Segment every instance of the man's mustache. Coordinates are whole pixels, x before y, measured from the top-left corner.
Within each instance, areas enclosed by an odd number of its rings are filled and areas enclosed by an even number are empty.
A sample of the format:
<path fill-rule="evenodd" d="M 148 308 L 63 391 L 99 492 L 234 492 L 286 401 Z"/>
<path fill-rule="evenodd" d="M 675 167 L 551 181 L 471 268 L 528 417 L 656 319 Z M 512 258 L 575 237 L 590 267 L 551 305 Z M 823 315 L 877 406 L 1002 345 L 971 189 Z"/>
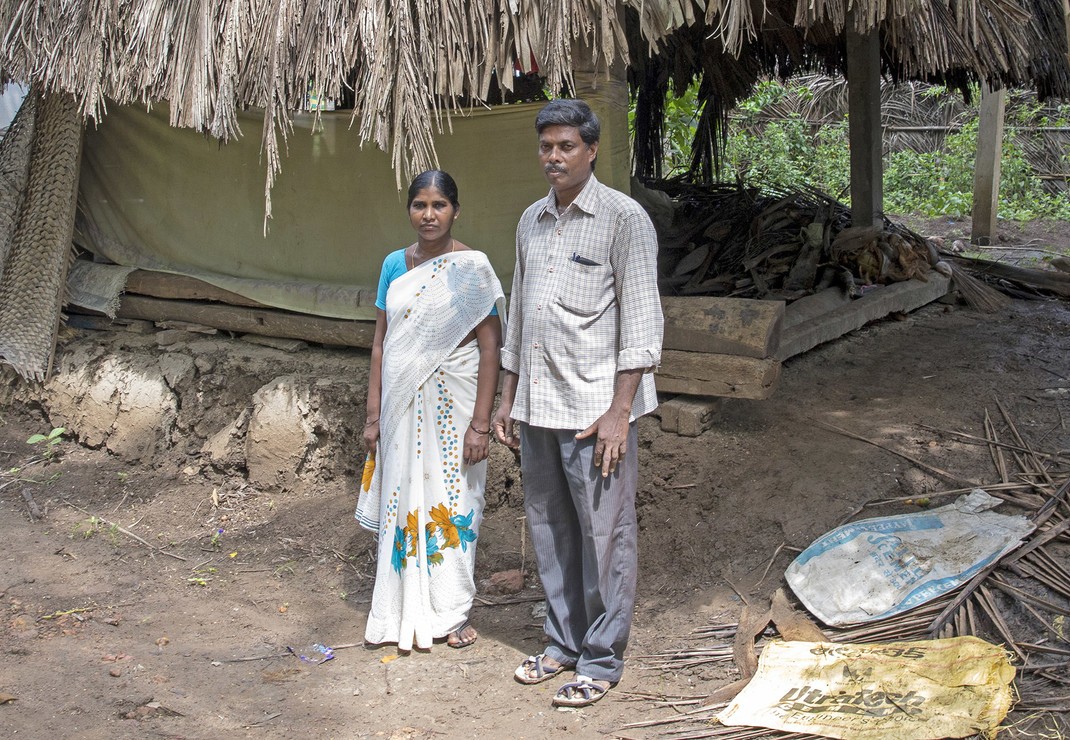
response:
<path fill-rule="evenodd" d="M 544 168 L 545 173 L 548 174 L 555 173 L 564 174 L 566 170 L 562 167 L 557 165 L 548 164 Z"/>

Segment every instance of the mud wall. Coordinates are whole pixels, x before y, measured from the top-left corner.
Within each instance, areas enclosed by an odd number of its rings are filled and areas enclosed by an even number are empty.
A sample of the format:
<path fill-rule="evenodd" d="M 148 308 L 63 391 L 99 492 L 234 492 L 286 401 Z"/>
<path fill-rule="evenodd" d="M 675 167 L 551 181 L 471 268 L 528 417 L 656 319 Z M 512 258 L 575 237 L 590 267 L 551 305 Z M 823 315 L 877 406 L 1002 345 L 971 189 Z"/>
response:
<path fill-rule="evenodd" d="M 360 443 L 367 381 L 367 353 L 356 350 L 307 347 L 292 353 L 231 338 L 172 331 L 141 335 L 118 332 L 71 332 L 63 337 L 57 350 L 56 373 L 42 383 L 25 383 L 6 368 L 0 402 L 38 409 L 48 425 L 67 428 L 67 437 L 87 447 L 106 450 L 131 462 L 185 470 L 187 474 L 203 471 L 245 478 L 251 485 L 264 490 L 286 491 L 354 475 L 364 461 Z"/>

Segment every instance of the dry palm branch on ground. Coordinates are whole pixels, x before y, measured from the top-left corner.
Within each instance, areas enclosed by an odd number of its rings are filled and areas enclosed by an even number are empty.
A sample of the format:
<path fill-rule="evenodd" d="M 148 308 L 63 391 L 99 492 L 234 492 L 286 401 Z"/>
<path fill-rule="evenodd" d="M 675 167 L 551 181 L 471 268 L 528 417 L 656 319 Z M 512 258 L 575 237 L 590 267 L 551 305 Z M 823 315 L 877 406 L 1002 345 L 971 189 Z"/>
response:
<path fill-rule="evenodd" d="M 640 730 L 655 733 L 649 736 L 677 740 L 697 738 L 804 738 L 813 736 L 755 728 L 724 727 L 713 719 L 748 681 L 757 665 L 756 653 L 770 637 L 857 643 L 891 642 L 973 635 L 1007 647 L 1017 668 L 1016 686 L 1021 699 L 1008 717 L 1008 735 L 1026 737 L 1048 729 L 1063 737 L 1070 726 L 1070 468 L 1070 450 L 1042 450 L 1022 436 L 1004 405 L 997 400 L 1000 423 L 984 412 L 984 437 L 920 425 L 930 432 L 946 435 L 961 443 L 987 446 L 999 480 L 982 486 L 988 493 L 1025 512 L 1037 527 L 1020 545 L 958 588 L 935 600 L 891 618 L 844 629 L 824 628 L 813 637 L 816 626 L 789 604 L 782 590 L 777 593 L 770 608 L 764 611 L 746 605 L 738 622 L 706 625 L 695 629 L 689 637 L 696 646 L 631 658 L 642 669 L 669 672 L 687 671 L 700 666 L 736 664 L 743 678 L 704 695 L 672 696 L 637 693 L 624 694 L 626 699 L 649 702 L 653 709 L 669 709 L 673 712 L 623 726 L 619 731 L 632 738 Z M 927 496 L 931 499 L 953 497 L 969 492 L 977 483 L 958 479 L 942 470 L 928 467 L 929 472 L 967 485 Z M 916 497 L 872 501 L 851 514 L 846 521 L 875 506 L 918 504 Z M 825 429 L 870 442 L 847 431 L 826 425 Z M 909 461 L 911 456 L 888 449 Z"/>
<path fill-rule="evenodd" d="M 676 179 L 648 183 L 649 187 L 665 192 L 673 202 L 673 220 L 659 225 L 659 288 L 666 295 L 714 295 L 792 300 L 837 284 L 854 296 L 861 295 L 863 285 L 884 284 L 915 278 L 925 280 L 937 258 L 923 237 L 885 218 L 881 227 L 851 227 L 851 210 L 833 197 L 809 187 L 791 188 L 777 185 L 760 188 L 729 184 L 702 185 Z"/>

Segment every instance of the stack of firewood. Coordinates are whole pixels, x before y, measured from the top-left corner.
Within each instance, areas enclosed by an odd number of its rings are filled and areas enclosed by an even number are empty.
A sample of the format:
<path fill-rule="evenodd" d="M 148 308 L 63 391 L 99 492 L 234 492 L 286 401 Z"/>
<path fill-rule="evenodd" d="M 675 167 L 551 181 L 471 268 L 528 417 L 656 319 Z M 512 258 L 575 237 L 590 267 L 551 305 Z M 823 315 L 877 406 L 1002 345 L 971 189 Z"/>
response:
<path fill-rule="evenodd" d="M 860 294 L 860 286 L 896 282 L 926 275 L 936 258 L 923 237 L 886 219 L 881 227 L 852 227 L 850 209 L 833 198 L 813 189 L 757 189 L 734 185 L 696 185 L 673 179 L 652 184 L 671 198 L 671 218 L 659 219 L 659 285 L 664 295 L 704 295 L 793 300 L 839 283 L 849 294 Z"/>

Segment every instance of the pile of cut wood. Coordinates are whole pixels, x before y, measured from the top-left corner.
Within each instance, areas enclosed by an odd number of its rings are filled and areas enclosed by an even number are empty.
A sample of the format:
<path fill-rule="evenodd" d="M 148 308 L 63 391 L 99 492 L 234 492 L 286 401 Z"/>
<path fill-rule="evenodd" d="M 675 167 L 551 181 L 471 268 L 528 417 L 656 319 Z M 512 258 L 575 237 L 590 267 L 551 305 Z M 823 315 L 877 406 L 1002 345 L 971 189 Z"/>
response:
<path fill-rule="evenodd" d="M 660 201 L 651 208 L 659 234 L 659 285 L 663 295 L 712 295 L 791 301 L 837 284 L 850 295 L 861 295 L 866 285 L 887 284 L 917 278 L 924 280 L 938 258 L 924 237 L 885 219 L 881 227 L 853 227 L 850 209 L 827 194 L 808 188 L 793 190 L 779 188 L 760 190 L 739 185 L 699 185 L 680 180 L 652 182 L 655 191 L 641 195 L 645 202 Z"/>

